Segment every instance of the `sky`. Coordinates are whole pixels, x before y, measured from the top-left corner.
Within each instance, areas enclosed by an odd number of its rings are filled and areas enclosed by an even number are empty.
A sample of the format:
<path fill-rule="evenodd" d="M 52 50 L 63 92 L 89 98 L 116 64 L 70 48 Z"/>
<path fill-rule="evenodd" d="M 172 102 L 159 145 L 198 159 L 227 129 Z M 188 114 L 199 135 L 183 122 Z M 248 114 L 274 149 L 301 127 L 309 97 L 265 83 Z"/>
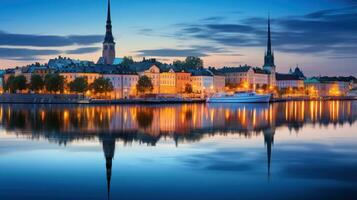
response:
<path fill-rule="evenodd" d="M 115 38 L 117 57 L 130 56 L 139 61 L 142 57 L 151 58 L 156 58 L 164 62 L 169 62 L 189 56 L 197 56 L 202 57 L 206 66 L 222 67 L 227 66 L 237 66 L 247 64 L 253 66 L 262 66 L 266 47 L 267 33 L 267 20 L 269 13 L 272 21 L 272 40 L 278 72 L 286 72 L 291 68 L 298 65 L 308 76 L 329 75 L 352 75 L 357 76 L 357 0 L 301 0 L 297 1 L 273 0 L 111 0 L 113 33 Z M 60 55 L 78 59 L 97 61 L 101 54 L 101 48 L 104 37 L 107 5 L 107 0 L 0 0 L 0 68 L 21 66 L 35 62 L 45 63 L 49 59 Z"/>

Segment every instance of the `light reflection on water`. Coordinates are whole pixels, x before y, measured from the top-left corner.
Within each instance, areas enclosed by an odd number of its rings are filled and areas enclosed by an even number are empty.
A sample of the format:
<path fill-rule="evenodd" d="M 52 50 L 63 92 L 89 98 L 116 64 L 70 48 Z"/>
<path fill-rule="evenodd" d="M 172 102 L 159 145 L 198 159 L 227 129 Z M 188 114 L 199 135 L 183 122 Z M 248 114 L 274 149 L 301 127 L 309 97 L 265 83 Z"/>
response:
<path fill-rule="evenodd" d="M 2 130 L 0 136 L 0 164 L 1 168 L 0 199 L 105 199 L 110 197 L 114 199 L 223 199 L 282 199 L 356 199 L 357 163 L 356 138 L 357 102 L 347 101 L 312 101 L 269 104 L 226 104 L 210 105 L 198 104 L 176 105 L 107 106 L 29 105 L 0 105 L 0 126 Z M 105 165 L 102 157 L 104 151 Z"/>

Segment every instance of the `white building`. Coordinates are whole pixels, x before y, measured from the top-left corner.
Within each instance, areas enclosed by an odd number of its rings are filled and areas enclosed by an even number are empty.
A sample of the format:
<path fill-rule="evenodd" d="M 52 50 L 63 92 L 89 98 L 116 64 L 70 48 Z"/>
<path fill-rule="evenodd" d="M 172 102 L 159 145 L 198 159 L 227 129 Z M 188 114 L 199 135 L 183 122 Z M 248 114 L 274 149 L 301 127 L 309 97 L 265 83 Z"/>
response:
<path fill-rule="evenodd" d="M 276 76 L 276 80 L 277 86 L 279 89 L 290 88 L 303 88 L 304 86 L 304 79 L 292 74 L 283 74 L 277 73 Z"/>
<path fill-rule="evenodd" d="M 106 78 L 110 80 L 113 86 L 114 90 L 111 95 L 113 99 L 127 99 L 131 97 L 129 96 L 133 96 L 136 95 L 136 87 L 139 77 L 136 73 L 126 71 L 122 71 L 122 72 L 110 74 L 103 74 L 103 78 Z"/>
<path fill-rule="evenodd" d="M 199 69 L 195 70 L 191 70 L 191 80 L 193 92 L 196 93 L 209 94 L 214 92 L 214 77 L 213 73 L 206 69 Z"/>

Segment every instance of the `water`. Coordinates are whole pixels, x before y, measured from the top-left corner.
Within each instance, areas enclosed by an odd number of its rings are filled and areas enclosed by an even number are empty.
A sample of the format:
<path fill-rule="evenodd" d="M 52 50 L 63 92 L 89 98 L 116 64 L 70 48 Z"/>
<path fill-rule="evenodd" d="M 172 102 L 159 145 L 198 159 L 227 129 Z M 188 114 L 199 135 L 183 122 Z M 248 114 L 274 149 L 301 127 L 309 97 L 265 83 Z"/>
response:
<path fill-rule="evenodd" d="M 208 199 L 250 199 L 336 199 L 340 200 L 357 199 L 357 102 L 347 101 L 337 101 L 323 102 L 295 102 L 270 104 L 210 105 L 197 104 L 193 105 L 125 106 L 5 105 L 0 106 L 0 200 L 24 199 L 28 200 L 55 199 L 121 199 L 132 200 L 153 199 L 157 200 Z"/>

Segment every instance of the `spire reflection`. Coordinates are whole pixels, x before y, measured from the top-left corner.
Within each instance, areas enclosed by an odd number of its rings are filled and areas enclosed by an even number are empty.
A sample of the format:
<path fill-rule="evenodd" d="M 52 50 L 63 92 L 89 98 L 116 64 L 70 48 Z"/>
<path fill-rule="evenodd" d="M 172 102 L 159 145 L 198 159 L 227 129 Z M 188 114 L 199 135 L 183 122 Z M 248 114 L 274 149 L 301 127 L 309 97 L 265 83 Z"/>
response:
<path fill-rule="evenodd" d="M 121 139 L 126 143 L 136 141 L 153 145 L 163 137 L 172 139 L 178 143 L 186 141 L 198 141 L 207 135 L 218 134 L 238 134 L 248 137 L 259 135 L 263 130 L 286 127 L 297 132 L 307 124 L 326 126 L 331 124 L 335 126 L 354 123 L 357 119 L 356 104 L 350 101 L 312 101 L 308 102 L 291 102 L 271 104 L 206 105 L 202 104 L 173 105 L 161 106 L 67 106 L 63 105 L 41 106 L 33 106 L 19 105 L 15 106 L 7 105 L 0 106 L 0 124 L 9 133 L 15 133 L 21 135 L 27 135 L 33 138 L 47 138 L 62 143 L 70 142 L 75 140 L 94 139 L 103 133 L 110 133 L 117 139 Z"/>

